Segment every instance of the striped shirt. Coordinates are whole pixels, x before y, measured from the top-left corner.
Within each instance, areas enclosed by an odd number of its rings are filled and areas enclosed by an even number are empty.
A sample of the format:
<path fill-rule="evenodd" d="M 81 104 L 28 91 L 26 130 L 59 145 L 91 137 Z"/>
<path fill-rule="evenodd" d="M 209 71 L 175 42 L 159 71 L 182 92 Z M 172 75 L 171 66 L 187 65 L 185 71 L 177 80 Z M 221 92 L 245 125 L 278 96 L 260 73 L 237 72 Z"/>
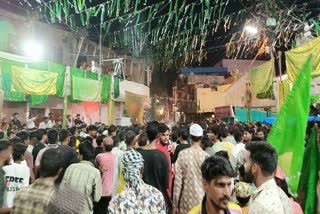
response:
<path fill-rule="evenodd" d="M 27 187 L 23 188 L 19 191 L 17 193 L 14 200 L 12 209 L 10 213 L 15 214 L 45 214 L 49 213 L 49 206 L 50 202 L 55 198 L 56 188 L 53 180 L 46 180 L 45 178 L 41 178 L 37 180 L 36 179 L 35 183 Z"/>
<path fill-rule="evenodd" d="M 66 171 L 63 178 L 62 183 L 69 185 L 84 195 L 86 199 L 86 203 L 83 210 L 82 214 L 89 214 L 93 213 L 93 201 L 97 202 L 100 200 L 102 193 L 101 178 L 100 173 L 98 169 L 94 168 L 94 165 L 90 161 L 86 161 L 82 160 L 80 163 L 76 163 L 69 166 Z"/>

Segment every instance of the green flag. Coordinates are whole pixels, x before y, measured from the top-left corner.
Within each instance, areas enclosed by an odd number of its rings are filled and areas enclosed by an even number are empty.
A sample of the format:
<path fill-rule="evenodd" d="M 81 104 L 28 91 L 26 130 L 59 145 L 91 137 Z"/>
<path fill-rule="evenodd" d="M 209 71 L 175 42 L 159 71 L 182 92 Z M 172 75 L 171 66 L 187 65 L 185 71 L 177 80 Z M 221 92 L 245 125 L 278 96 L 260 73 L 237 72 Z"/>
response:
<path fill-rule="evenodd" d="M 308 145 L 307 145 L 304 156 L 300 179 L 299 186 L 298 196 L 300 204 L 301 204 L 305 214 L 312 214 L 317 213 L 317 198 L 316 191 L 317 183 L 319 178 L 318 176 L 318 172 L 320 169 L 320 160 L 319 149 L 317 143 L 317 131 L 315 127 L 314 127 L 311 134 Z"/>
<path fill-rule="evenodd" d="M 267 140 L 271 144 L 275 147 L 279 155 L 278 162 L 283 171 L 288 178 L 289 187 L 292 193 L 296 195 L 303 160 L 305 136 L 305 132 L 307 124 L 309 110 L 310 98 L 311 67 L 311 58 L 309 57 L 300 72 L 293 86 L 292 91 L 290 91 L 283 105 L 271 130 L 271 132 Z"/>
<path fill-rule="evenodd" d="M 250 70 L 249 73 L 250 80 L 252 93 L 257 94 L 265 92 L 271 87 L 272 87 L 272 83 L 274 74 L 274 59 L 272 58 L 271 60 L 265 63 Z"/>
<path fill-rule="evenodd" d="M 101 100 L 101 90 L 102 86 L 101 81 L 82 78 L 80 77 L 72 76 L 72 95 L 73 99 L 83 101 L 100 102 Z"/>

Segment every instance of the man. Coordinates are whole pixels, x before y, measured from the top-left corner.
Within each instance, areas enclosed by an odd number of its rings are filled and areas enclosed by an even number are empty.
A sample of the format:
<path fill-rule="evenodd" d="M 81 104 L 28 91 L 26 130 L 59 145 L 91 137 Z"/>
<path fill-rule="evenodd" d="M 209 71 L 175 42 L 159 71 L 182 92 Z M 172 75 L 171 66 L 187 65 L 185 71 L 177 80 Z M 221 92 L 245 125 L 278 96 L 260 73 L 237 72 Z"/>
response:
<path fill-rule="evenodd" d="M 49 118 L 47 119 L 49 119 L 47 123 L 47 128 L 49 128 L 49 129 L 54 127 L 56 125 L 55 122 L 54 118 L 53 117 L 53 113 L 50 112 L 49 114 Z"/>
<path fill-rule="evenodd" d="M 112 138 L 108 137 L 103 140 L 103 144 L 105 149 L 105 153 L 103 153 L 99 154 L 96 158 L 96 164 L 102 174 L 102 196 L 99 202 L 95 207 L 95 213 L 107 213 L 108 206 L 112 196 L 115 196 L 117 192 L 118 170 L 117 156 L 111 153 L 111 151 L 113 147 L 113 142 Z"/>
<path fill-rule="evenodd" d="M 97 127 L 94 125 L 89 125 L 88 129 L 89 135 L 90 136 L 94 139 L 98 138 L 97 137 Z"/>
<path fill-rule="evenodd" d="M 190 210 L 195 206 L 200 203 L 204 195 L 204 193 L 201 182 L 201 173 L 200 166 L 209 155 L 204 151 L 202 149 L 200 145 L 201 139 L 203 135 L 203 129 L 197 124 L 193 124 L 189 130 L 191 141 L 191 147 L 184 150 L 180 153 L 178 158 L 176 162 L 176 171 L 174 185 L 174 193 L 173 197 L 174 213 L 186 213 Z"/>
<path fill-rule="evenodd" d="M 1 142 L 0 140 L 0 179 L 0 214 L 8 214 L 10 213 L 10 209 L 6 208 L 1 208 L 3 207 L 5 188 L 6 190 L 6 185 L 4 177 L 5 177 L 5 171 L 3 170 L 3 166 L 9 162 L 11 158 L 12 150 L 13 152 L 12 144 L 11 144 L 6 141 L 2 140 Z"/>
<path fill-rule="evenodd" d="M 127 184 L 125 190 L 113 198 L 112 199 L 109 206 L 108 211 L 109 214 L 127 213 L 153 213 L 166 214 L 166 209 L 164 199 L 160 191 L 153 187 L 144 183 L 142 179 L 141 171 L 144 165 L 143 162 L 143 157 L 137 152 L 133 150 L 129 150 L 124 153 L 122 163 L 123 161 L 123 170 L 124 178 Z"/>
<path fill-rule="evenodd" d="M 142 178 L 145 183 L 150 185 L 156 188 L 161 192 L 166 203 L 167 207 L 171 206 L 170 198 L 167 190 L 169 186 L 169 169 L 168 162 L 164 153 L 158 150 L 156 147 L 158 132 L 159 123 L 156 120 L 151 122 L 147 123 L 146 129 L 146 133 L 149 141 L 149 144 L 142 148 L 138 151 L 142 156 L 144 160 L 144 169 Z"/>
<path fill-rule="evenodd" d="M 253 192 L 252 197 L 252 201 L 249 207 L 249 214 L 267 214 L 271 213 L 284 214 L 293 214 L 293 209 L 290 200 L 287 196 L 276 184 L 274 177 L 274 173 L 276 169 L 277 165 L 278 157 L 276 150 L 269 144 L 262 142 L 255 142 L 253 143 L 247 143 L 245 147 L 246 149 L 246 153 L 244 161 L 245 174 L 244 176 L 245 182 L 249 183 L 253 182 L 257 189 Z"/>
<path fill-rule="evenodd" d="M 2 167 L 5 172 L 6 186 L 6 190 L 4 204 L 3 206 L 6 207 L 11 208 L 13 205 L 13 201 L 17 192 L 22 188 L 25 187 L 29 185 L 30 177 L 30 169 L 25 165 L 21 163 L 24 159 L 24 154 L 27 148 L 25 144 L 18 143 L 14 145 L 14 147 L 12 157 L 14 162 L 10 165 Z"/>
<path fill-rule="evenodd" d="M 67 124 L 67 128 L 71 128 L 73 126 L 72 122 L 71 115 L 67 115 L 67 121 L 66 119 Z"/>
<path fill-rule="evenodd" d="M 68 147 L 70 140 L 71 134 L 68 130 L 64 129 L 61 129 L 59 135 L 59 139 L 60 145 L 67 145 Z"/>
<path fill-rule="evenodd" d="M 97 147 L 95 149 L 95 159 L 97 155 L 102 153 L 104 152 L 103 143 L 104 138 L 106 138 L 106 136 L 104 135 L 99 135 L 96 140 Z"/>
<path fill-rule="evenodd" d="M 242 214 L 241 208 L 237 205 L 229 202 L 231 197 L 232 190 L 231 185 L 233 181 L 232 179 L 233 175 L 233 170 L 228 161 L 228 160 L 220 156 L 216 155 L 217 156 L 212 156 L 205 160 L 201 165 L 202 183 L 205 194 L 201 204 L 198 205 L 188 212 L 188 214 L 223 214 L 221 213 L 229 214 Z"/>
<path fill-rule="evenodd" d="M 17 113 L 15 113 L 11 116 L 14 118 L 12 119 L 10 125 L 11 123 L 11 127 L 17 127 L 19 129 L 23 128 L 22 127 L 20 120 L 18 119 L 19 115 L 19 113 L 15 112 Z"/>
<path fill-rule="evenodd" d="M 117 127 L 115 125 L 111 125 L 108 129 L 108 136 L 112 137 L 115 136 L 116 136 Z"/>
<path fill-rule="evenodd" d="M 173 157 L 171 161 L 173 162 L 171 163 L 175 163 L 178 158 L 180 152 L 185 149 L 190 147 L 190 145 L 188 141 L 187 140 L 189 136 L 189 130 L 187 128 L 183 128 L 182 130 L 181 128 L 180 135 L 181 139 L 180 146 L 179 144 L 175 150 Z"/>
<path fill-rule="evenodd" d="M 241 165 L 243 165 L 243 163 L 245 156 L 245 145 L 243 142 L 243 136 L 242 132 L 238 129 L 234 130 L 234 137 L 236 141 L 237 144 L 236 144 L 231 152 L 231 155 L 229 159 L 235 174 L 236 175 L 238 174 L 238 170 Z"/>
<path fill-rule="evenodd" d="M 80 114 L 78 114 L 77 113 L 76 118 L 74 121 L 75 126 L 82 124 L 83 122 L 80 118 Z"/>
<path fill-rule="evenodd" d="M 45 147 L 47 143 L 47 133 L 46 129 L 38 129 L 36 132 L 37 142 L 36 142 L 32 151 L 32 154 L 34 162 L 35 162 L 36 158 L 38 154 L 41 149 L 45 148 Z"/>
<path fill-rule="evenodd" d="M 68 185 L 73 188 L 77 190 L 85 196 L 86 200 L 86 204 L 81 211 L 86 214 L 93 213 L 93 201 L 97 202 L 100 200 L 102 192 L 100 172 L 96 169 L 91 161 L 93 160 L 94 156 L 94 149 L 90 142 L 84 140 L 79 146 L 79 155 L 80 163 L 76 163 L 69 166 L 66 171 L 63 178 L 62 183 Z"/>
<path fill-rule="evenodd" d="M 45 214 L 50 213 L 49 205 L 54 199 L 56 192 L 56 187 L 55 183 L 59 176 L 64 165 L 63 154 L 60 150 L 56 149 L 49 149 L 45 151 L 41 160 L 41 167 L 39 170 L 40 174 L 40 178 L 36 180 L 33 184 L 27 187 L 23 188 L 17 193 L 13 203 L 11 214 L 32 214 L 30 213 Z"/>
<path fill-rule="evenodd" d="M 136 136 L 135 132 L 134 132 L 131 130 L 130 130 L 126 132 L 125 141 L 127 150 L 131 149 L 135 149 L 134 141 Z"/>
<path fill-rule="evenodd" d="M 30 174 L 31 182 L 32 184 L 35 180 L 34 169 L 33 157 L 32 155 L 29 151 L 25 151 L 24 156 L 25 161 L 24 161 L 26 164 L 30 169 Z M 16 136 L 20 138 L 23 144 L 27 146 L 29 145 L 29 135 L 26 131 L 22 131 L 16 134 Z"/>
<path fill-rule="evenodd" d="M 248 143 L 252 141 L 253 136 L 254 132 L 254 129 L 252 128 L 247 127 L 247 129 L 246 127 L 243 133 L 244 133 L 244 143 Z"/>
<path fill-rule="evenodd" d="M 120 174 L 120 167 L 122 159 L 123 153 L 123 151 L 119 149 L 120 138 L 116 136 L 114 136 L 113 138 L 112 136 L 113 143 L 113 147 L 111 151 L 117 158 L 118 167 L 118 171 Z"/>
<path fill-rule="evenodd" d="M 171 163 L 171 159 L 170 154 L 168 150 L 168 147 L 170 143 L 169 141 L 170 131 L 169 127 L 165 124 L 164 123 L 160 123 L 159 128 L 158 126 L 159 133 L 158 135 L 159 141 L 156 145 L 157 149 L 165 154 L 168 162 L 169 170 L 169 175 L 168 182 L 169 184 L 167 192 L 168 192 L 169 197 L 171 197 L 172 185 L 172 174 Z"/>
<path fill-rule="evenodd" d="M 52 129 L 47 132 L 48 141 L 48 145 L 44 148 L 40 150 L 36 158 L 35 163 L 35 171 L 37 177 L 38 168 L 39 169 L 42 156 L 45 151 L 50 148 L 58 148 L 58 132 L 56 130 Z"/>
<path fill-rule="evenodd" d="M 36 128 L 35 123 L 34 121 L 38 118 L 35 116 L 31 113 L 30 112 L 29 119 L 27 119 L 26 124 L 28 129 L 31 129 Z"/>
<path fill-rule="evenodd" d="M 29 131 L 29 142 L 27 146 L 27 151 L 31 153 L 31 155 L 34 148 L 34 146 L 37 140 L 36 133 L 36 132 L 34 129 L 33 131 Z"/>
<path fill-rule="evenodd" d="M 44 117 L 44 121 L 43 121 L 39 124 L 39 128 L 41 129 L 45 129 L 49 128 L 48 123 L 49 122 L 49 118 L 48 117 Z"/>
<path fill-rule="evenodd" d="M 222 125 L 220 125 L 219 137 L 220 141 L 221 142 L 216 142 L 212 147 L 213 150 L 215 154 L 221 151 L 226 151 L 228 154 L 228 159 L 231 155 L 231 152 L 234 146 L 234 144 L 228 141 L 227 138 L 228 134 L 228 130 Z"/>
<path fill-rule="evenodd" d="M 257 139 L 258 137 L 261 141 L 265 141 L 266 139 L 266 131 L 264 127 L 259 127 L 257 130 Z"/>
<path fill-rule="evenodd" d="M 80 132 L 79 136 L 82 138 L 85 138 L 90 135 L 87 134 L 87 124 L 84 123 L 79 126 Z"/>

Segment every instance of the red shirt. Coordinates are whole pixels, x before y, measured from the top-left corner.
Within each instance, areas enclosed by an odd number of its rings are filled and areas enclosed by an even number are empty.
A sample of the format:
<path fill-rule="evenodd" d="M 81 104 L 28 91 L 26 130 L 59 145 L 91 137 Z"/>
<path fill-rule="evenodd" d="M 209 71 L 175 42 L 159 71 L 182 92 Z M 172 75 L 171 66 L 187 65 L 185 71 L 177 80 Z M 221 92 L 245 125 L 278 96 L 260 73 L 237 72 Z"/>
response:
<path fill-rule="evenodd" d="M 169 186 L 167 190 L 169 198 L 170 196 L 171 198 L 172 182 L 172 176 L 171 163 L 170 152 L 169 154 L 168 149 L 166 145 L 162 145 L 159 141 L 156 145 L 157 150 L 158 150 L 164 153 L 168 161 L 169 171 Z"/>

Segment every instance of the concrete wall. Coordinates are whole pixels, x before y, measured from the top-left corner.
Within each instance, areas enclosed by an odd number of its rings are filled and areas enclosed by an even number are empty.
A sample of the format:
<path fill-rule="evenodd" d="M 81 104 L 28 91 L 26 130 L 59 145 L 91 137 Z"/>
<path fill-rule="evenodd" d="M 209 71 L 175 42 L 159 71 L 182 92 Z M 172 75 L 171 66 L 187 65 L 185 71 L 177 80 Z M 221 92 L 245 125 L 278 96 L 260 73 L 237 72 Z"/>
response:
<path fill-rule="evenodd" d="M 222 92 L 216 91 L 210 88 L 198 88 L 196 89 L 197 93 L 197 102 L 200 108 L 198 110 L 199 113 L 208 112 L 213 112 L 215 107 L 222 106 L 226 105 L 225 104 L 224 93 Z"/>

